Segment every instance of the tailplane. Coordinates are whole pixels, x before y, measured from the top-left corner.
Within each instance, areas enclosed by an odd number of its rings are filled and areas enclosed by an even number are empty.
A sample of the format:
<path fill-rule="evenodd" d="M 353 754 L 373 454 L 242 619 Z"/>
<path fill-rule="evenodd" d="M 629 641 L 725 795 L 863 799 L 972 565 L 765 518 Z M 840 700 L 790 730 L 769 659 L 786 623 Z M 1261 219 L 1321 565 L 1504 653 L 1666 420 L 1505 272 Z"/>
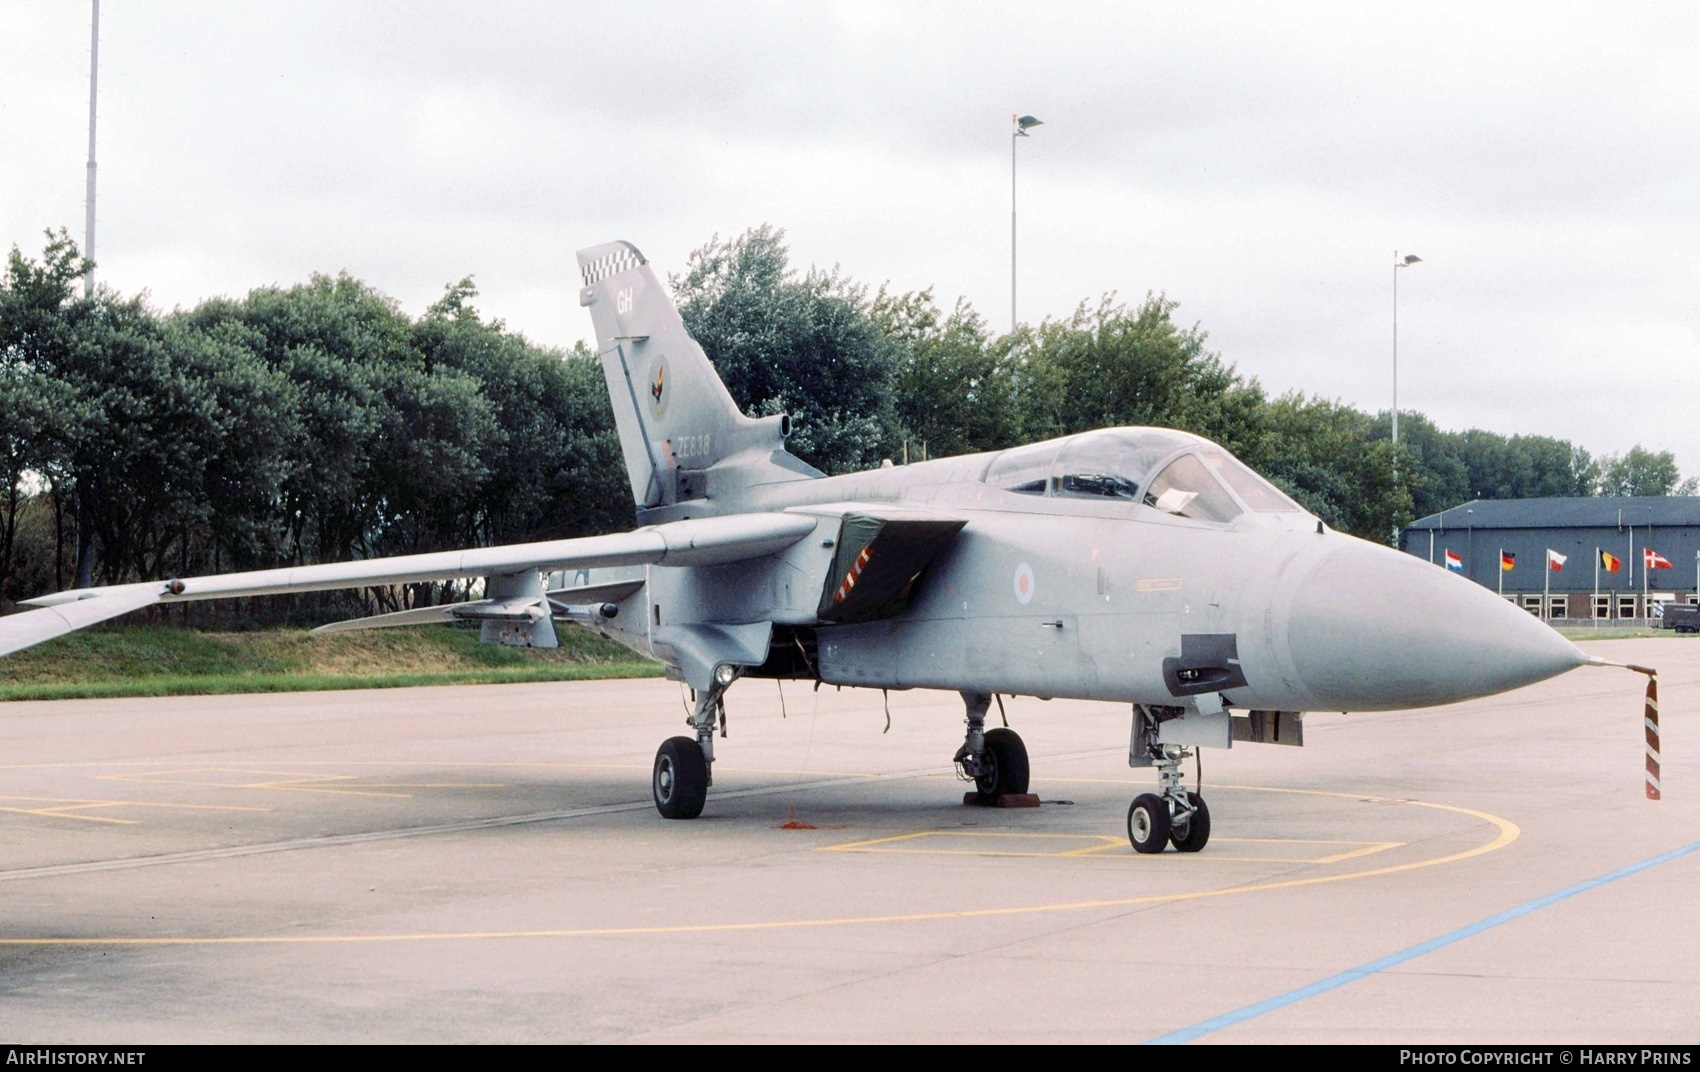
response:
<path fill-rule="evenodd" d="M 755 419 L 743 416 L 698 343 L 689 335 L 665 287 L 635 246 L 619 241 L 577 252 L 583 282 L 579 303 L 590 309 L 634 500 L 641 512 L 713 497 L 723 482 L 733 479 L 742 484 L 818 476 L 818 472 L 783 451 L 783 443 L 790 430 L 785 414 Z"/>

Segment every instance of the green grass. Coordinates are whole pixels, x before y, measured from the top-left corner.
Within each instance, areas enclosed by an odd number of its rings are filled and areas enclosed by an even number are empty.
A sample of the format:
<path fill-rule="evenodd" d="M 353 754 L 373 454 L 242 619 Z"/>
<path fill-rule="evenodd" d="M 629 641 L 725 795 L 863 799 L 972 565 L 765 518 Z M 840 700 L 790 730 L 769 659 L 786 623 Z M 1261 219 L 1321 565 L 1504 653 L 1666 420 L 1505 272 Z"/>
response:
<path fill-rule="evenodd" d="M 78 632 L 0 659 L 0 701 L 296 691 L 454 684 L 530 682 L 659 675 L 659 665 L 577 627 L 560 628 L 561 647 L 550 651 L 480 644 L 476 629 L 456 625 L 367 631 L 314 637 L 305 628 L 222 633 L 153 626 L 136 626 Z"/>

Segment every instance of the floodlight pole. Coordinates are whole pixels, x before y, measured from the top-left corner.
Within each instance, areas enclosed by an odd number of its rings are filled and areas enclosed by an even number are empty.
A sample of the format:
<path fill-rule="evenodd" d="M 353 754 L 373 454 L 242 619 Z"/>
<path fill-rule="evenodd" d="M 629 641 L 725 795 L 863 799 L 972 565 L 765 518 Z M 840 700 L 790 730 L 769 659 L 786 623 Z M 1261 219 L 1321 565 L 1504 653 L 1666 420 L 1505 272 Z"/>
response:
<path fill-rule="evenodd" d="M 1393 392 L 1392 425 L 1392 441 L 1395 447 L 1398 443 L 1398 423 L 1399 411 L 1397 395 L 1397 285 L 1399 269 L 1419 263 L 1421 258 L 1413 254 L 1401 258 L 1395 249 L 1393 267 L 1393 312 L 1392 325 L 1393 331 L 1392 350 Z"/>
<path fill-rule="evenodd" d="M 85 242 L 83 253 L 89 264 L 85 277 L 85 298 L 91 298 L 94 284 L 93 261 L 95 251 L 96 189 L 96 112 L 98 77 L 98 36 L 100 0 L 92 0 L 90 87 L 86 192 Z"/>
<path fill-rule="evenodd" d="M 1017 273 L 1016 269 L 1017 229 L 1016 196 L 1016 139 L 1028 137 L 1027 128 L 1043 124 L 1031 115 L 1024 116 L 1012 114 L 1011 201 L 1011 335 L 1015 333 L 1017 326 Z"/>

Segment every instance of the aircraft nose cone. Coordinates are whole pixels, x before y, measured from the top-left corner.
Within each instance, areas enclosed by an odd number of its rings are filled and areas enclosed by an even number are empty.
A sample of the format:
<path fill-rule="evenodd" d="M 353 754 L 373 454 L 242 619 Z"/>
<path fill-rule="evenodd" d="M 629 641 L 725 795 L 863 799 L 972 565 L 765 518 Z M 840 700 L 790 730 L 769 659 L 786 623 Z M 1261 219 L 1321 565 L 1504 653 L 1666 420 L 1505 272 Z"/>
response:
<path fill-rule="evenodd" d="M 1341 535 L 1338 547 L 1325 555 L 1294 593 L 1289 616 L 1288 642 L 1293 663 L 1317 710 L 1385 710 L 1450 703 L 1518 688 L 1588 663 L 1581 650 L 1539 620 L 1480 585 L 1407 554 Z"/>

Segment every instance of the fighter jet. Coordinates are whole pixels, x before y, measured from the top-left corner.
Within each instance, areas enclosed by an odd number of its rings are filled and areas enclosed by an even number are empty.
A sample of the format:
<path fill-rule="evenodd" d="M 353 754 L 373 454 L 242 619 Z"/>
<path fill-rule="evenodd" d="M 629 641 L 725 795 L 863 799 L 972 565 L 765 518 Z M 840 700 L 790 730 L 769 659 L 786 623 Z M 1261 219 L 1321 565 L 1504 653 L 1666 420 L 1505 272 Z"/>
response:
<path fill-rule="evenodd" d="M 639 528 L 614 535 L 73 590 L 24 602 L 39 609 L 0 620 L 0 655 L 142 607 L 183 601 L 482 577 L 483 598 L 332 624 L 325 631 L 460 621 L 480 622 L 485 642 L 554 647 L 556 621 L 579 623 L 656 660 L 695 693 L 690 734 L 663 741 L 654 760 L 651 792 L 662 817 L 692 819 L 705 808 L 727 689 L 745 677 L 779 677 L 847 687 L 956 690 L 964 698 L 966 733 L 953 761 L 975 800 L 991 803 L 1029 790 L 1030 757 L 1015 731 L 985 727 L 991 704 L 1004 696 L 1067 697 L 1131 705 L 1130 766 L 1155 768 L 1157 788 L 1132 800 L 1126 830 L 1138 852 L 1200 851 L 1211 835 L 1207 803 L 1183 784 L 1182 763 L 1195 749 L 1244 743 L 1303 744 L 1303 711 L 1381 711 L 1451 703 L 1529 685 L 1591 661 L 1555 631 L 1482 587 L 1412 557 L 1332 530 L 1217 444 L 1187 432 L 1151 427 L 1108 428 L 1010 449 L 828 477 L 786 451 L 788 416 L 747 417 L 739 410 L 643 255 L 627 242 L 580 251 L 581 300 L 594 324 Z"/>

